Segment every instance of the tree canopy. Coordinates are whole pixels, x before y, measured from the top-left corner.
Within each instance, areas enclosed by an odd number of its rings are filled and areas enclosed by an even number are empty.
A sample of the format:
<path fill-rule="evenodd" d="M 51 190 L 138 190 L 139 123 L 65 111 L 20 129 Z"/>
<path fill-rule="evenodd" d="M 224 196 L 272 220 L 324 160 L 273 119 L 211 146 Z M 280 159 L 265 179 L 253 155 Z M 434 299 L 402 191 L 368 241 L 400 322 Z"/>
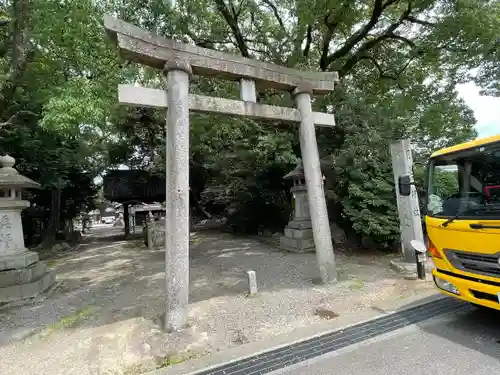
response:
<path fill-rule="evenodd" d="M 59 199 L 65 200 L 62 190 L 79 183 L 87 186 L 74 212 L 88 208 L 95 193 L 91 178 L 84 181 L 82 176 L 94 176 L 121 164 L 164 173 L 165 157 L 164 114 L 154 110 L 119 108 L 116 91 L 118 83 L 139 83 L 149 87 L 162 86 L 162 73 L 123 61 L 102 29 L 103 14 L 108 13 L 158 34 L 180 41 L 291 67 L 319 71 L 338 71 L 342 80 L 333 94 L 314 100 L 317 110 L 335 112 L 337 126 L 333 129 L 318 129 L 318 142 L 324 170 L 331 216 L 350 231 L 388 245 L 399 236 L 389 150 L 389 140 L 407 137 L 415 144 L 416 160 L 422 161 L 435 149 L 475 138 L 475 117 L 456 91 L 456 84 L 473 81 L 489 95 L 500 95 L 500 6 L 498 2 L 483 0 L 165 0 L 142 1 L 42 0 L 2 0 L 0 4 L 0 91 L 1 149 L 18 158 L 20 170 L 38 180 L 51 192 L 51 201 L 44 204 L 52 211 L 62 211 L 52 205 Z M 191 199 L 194 213 L 226 215 L 236 231 L 255 232 L 262 228 L 281 230 L 288 219 L 290 198 L 282 178 L 294 165 L 300 153 L 296 126 L 208 115 L 191 115 Z M 196 77 L 191 81 L 191 92 L 230 98 L 238 96 L 236 83 Z M 292 105 L 289 95 L 268 90 L 257 93 L 261 102 L 287 106 Z"/>

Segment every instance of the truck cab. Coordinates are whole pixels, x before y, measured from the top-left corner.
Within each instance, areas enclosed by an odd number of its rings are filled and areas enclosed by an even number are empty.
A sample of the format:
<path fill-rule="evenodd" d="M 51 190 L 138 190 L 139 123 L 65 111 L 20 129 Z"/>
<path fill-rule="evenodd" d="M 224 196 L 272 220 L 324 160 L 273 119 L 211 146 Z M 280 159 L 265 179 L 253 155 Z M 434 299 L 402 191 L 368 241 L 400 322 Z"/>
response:
<path fill-rule="evenodd" d="M 437 288 L 443 293 L 478 305 L 500 310 L 500 135 L 458 145 L 435 152 L 428 161 L 425 195 L 425 221 L 428 238 L 428 249 L 434 261 L 433 277 Z"/>

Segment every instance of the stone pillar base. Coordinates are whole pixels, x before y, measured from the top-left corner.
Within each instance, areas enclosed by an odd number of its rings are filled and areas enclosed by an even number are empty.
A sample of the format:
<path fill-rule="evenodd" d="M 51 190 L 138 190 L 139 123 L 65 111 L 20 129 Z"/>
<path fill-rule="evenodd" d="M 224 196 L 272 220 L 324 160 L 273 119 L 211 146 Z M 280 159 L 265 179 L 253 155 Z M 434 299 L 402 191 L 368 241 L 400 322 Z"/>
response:
<path fill-rule="evenodd" d="M 0 255 L 0 271 L 23 269 L 37 262 L 39 259 L 38 253 L 29 251 L 26 251 L 21 253 L 15 254 L 4 255 Z"/>
<path fill-rule="evenodd" d="M 36 261 L 38 258 L 38 254 L 33 252 L 26 252 L 26 253 L 10 257 L 11 259 L 0 258 L 0 265 L 10 264 L 12 266 L 25 264 L 30 262 L 32 264 L 22 267 L 13 267 L 10 269 L 4 269 L 0 271 L 0 303 L 12 302 L 35 297 L 49 288 L 55 281 L 55 271 L 48 269 L 46 263 L 42 261 Z M 35 258 L 35 263 L 31 261 Z"/>
<path fill-rule="evenodd" d="M 308 228 L 304 229 L 300 229 L 294 228 L 289 225 L 285 229 L 285 235 L 280 238 L 280 248 L 287 251 L 299 253 L 313 252 L 315 251 L 315 247 L 312 229 Z"/>
<path fill-rule="evenodd" d="M 293 219 L 293 220 L 289 222 L 285 229 L 290 229 L 305 230 L 312 229 L 312 224 L 310 219 Z"/>

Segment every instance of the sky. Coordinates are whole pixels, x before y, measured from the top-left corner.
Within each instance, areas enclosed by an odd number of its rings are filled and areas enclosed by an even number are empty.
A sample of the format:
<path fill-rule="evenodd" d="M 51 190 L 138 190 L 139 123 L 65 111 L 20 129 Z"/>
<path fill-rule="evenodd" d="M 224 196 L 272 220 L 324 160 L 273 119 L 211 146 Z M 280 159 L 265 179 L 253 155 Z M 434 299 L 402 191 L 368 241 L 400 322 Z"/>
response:
<path fill-rule="evenodd" d="M 500 135 L 500 98 L 494 97 L 482 96 L 479 94 L 480 88 L 471 83 L 467 83 L 457 87 L 459 94 L 473 111 L 477 121 L 476 127 L 479 138 L 495 135 Z"/>

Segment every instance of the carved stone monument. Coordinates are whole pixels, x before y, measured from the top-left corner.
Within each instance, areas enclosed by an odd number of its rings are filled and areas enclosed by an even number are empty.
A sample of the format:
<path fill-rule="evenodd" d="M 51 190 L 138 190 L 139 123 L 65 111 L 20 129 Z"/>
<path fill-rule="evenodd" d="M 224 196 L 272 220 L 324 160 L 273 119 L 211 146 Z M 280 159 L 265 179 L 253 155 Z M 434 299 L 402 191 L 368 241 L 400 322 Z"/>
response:
<path fill-rule="evenodd" d="M 154 89 L 123 85 L 118 87 L 119 103 L 127 105 L 167 109 L 166 122 L 166 247 L 165 254 L 166 270 L 165 327 L 168 331 L 180 329 L 186 325 L 189 289 L 189 111 L 223 114 L 284 122 L 299 123 L 300 144 L 308 193 L 309 208 L 312 218 L 313 235 L 321 280 L 325 283 L 336 280 L 336 270 L 315 131 L 315 125 L 334 126 L 335 120 L 332 114 L 312 112 L 312 96 L 332 92 L 339 75 L 335 72 L 309 72 L 283 67 L 213 50 L 182 43 L 154 35 L 147 31 L 106 15 L 104 22 L 107 32 L 116 43 L 122 56 L 128 60 L 163 70 L 166 77 L 166 89 Z M 192 74 L 240 82 L 240 101 L 189 94 L 189 81 Z M 271 106 L 257 103 L 257 88 L 287 91 L 291 93 L 297 109 Z"/>
<path fill-rule="evenodd" d="M 29 188 L 38 188 L 39 184 L 19 174 L 17 170 L 13 168 L 15 161 L 11 156 L 1 156 L 0 161 L 0 282 L 0 302 L 10 302 L 34 297 L 51 286 L 55 280 L 55 274 L 52 270 L 48 270 L 45 262 L 41 262 L 37 253 L 27 250 L 24 245 L 23 231 L 21 217 L 21 211 L 30 205 L 29 201 L 22 200 L 22 189 Z"/>
<path fill-rule="evenodd" d="M 289 190 L 293 193 L 294 201 L 293 218 L 288 224 L 285 229 L 285 235 L 280 238 L 280 247 L 285 250 L 302 253 L 315 251 L 315 246 L 314 242 L 311 217 L 309 209 L 309 205 L 307 197 L 307 187 L 305 183 L 305 177 L 302 163 L 300 160 L 295 169 L 283 177 L 284 179 L 293 181 L 293 187 Z"/>
<path fill-rule="evenodd" d="M 160 247 L 161 248 L 165 248 L 165 228 L 166 224 L 165 222 L 165 218 L 160 218 L 157 220 L 148 216 L 148 220 L 147 220 L 143 230 L 144 242 L 147 248 L 151 249 Z"/>

